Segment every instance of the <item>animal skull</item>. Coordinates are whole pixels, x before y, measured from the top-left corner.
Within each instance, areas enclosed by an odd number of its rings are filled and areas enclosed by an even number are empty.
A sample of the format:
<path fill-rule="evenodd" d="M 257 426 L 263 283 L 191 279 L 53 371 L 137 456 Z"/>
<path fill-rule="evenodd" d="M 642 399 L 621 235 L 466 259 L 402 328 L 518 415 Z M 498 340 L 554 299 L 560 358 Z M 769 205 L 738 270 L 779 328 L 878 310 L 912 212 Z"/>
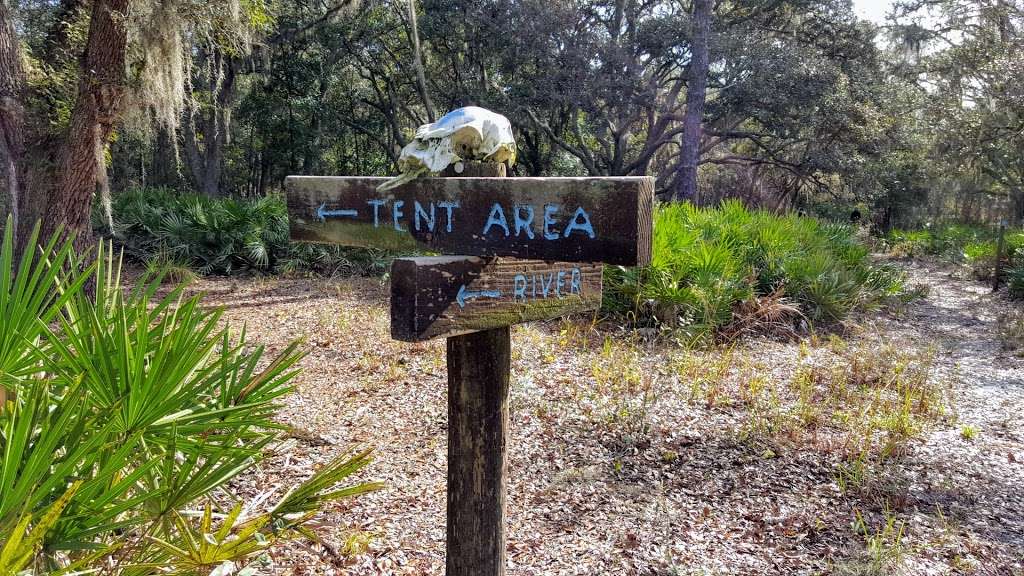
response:
<path fill-rule="evenodd" d="M 401 175 L 382 184 L 378 189 L 382 191 L 391 189 L 427 173 L 437 173 L 462 160 L 479 160 L 500 163 L 514 164 L 516 157 L 516 145 L 509 120 L 503 116 L 483 108 L 473 106 L 456 109 L 446 114 L 435 123 L 423 125 L 416 132 L 414 140 L 404 147 L 400 154 L 398 164 Z"/>

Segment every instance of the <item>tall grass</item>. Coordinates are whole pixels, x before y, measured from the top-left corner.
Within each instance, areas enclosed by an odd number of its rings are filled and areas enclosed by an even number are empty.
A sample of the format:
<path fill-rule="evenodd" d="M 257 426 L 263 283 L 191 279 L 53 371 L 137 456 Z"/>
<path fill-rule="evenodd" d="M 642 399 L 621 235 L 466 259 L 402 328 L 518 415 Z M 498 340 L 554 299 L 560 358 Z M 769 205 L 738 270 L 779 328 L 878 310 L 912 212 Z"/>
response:
<path fill-rule="evenodd" d="M 636 313 L 641 319 L 652 319 L 686 329 L 697 336 L 717 334 L 737 320 L 739 311 L 763 313 L 750 303 L 770 304 L 791 311 L 795 322 L 798 315 L 811 322 L 828 322 L 842 319 L 854 310 L 901 291 L 903 278 L 894 268 L 872 264 L 867 248 L 858 241 L 851 227 L 825 223 L 811 218 L 750 210 L 734 200 L 716 208 L 698 208 L 688 204 L 659 205 L 655 214 L 652 264 L 640 269 L 613 268 L 607 272 L 607 310 Z"/>

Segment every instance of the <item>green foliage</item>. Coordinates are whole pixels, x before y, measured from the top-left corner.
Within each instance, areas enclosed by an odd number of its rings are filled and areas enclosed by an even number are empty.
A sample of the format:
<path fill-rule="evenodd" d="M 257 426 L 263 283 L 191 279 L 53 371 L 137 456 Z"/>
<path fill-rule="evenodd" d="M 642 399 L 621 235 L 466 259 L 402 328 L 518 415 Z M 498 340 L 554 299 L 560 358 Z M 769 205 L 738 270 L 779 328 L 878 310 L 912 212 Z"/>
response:
<path fill-rule="evenodd" d="M 9 533 L 0 550 L 0 573 L 4 576 L 13 576 L 20 570 L 28 566 L 32 561 L 37 549 L 42 547 L 46 533 L 53 528 L 65 508 L 80 484 L 74 482 L 68 491 L 35 518 L 31 513 L 25 513 Z"/>
<path fill-rule="evenodd" d="M 922 87 L 926 100 L 919 116 L 929 151 L 932 195 L 930 204 L 938 210 L 956 213 L 960 217 L 993 221 L 1007 217 L 1019 223 L 1024 217 L 1024 136 L 1020 128 L 1024 113 L 1024 91 L 1019 80 L 1024 69 L 1019 53 L 1023 37 L 1024 12 L 1019 1 L 989 0 L 934 0 L 918 2 L 904 0 L 896 3 L 890 23 L 893 42 L 894 71 Z"/>
<path fill-rule="evenodd" d="M 340 4 L 293 2 L 242 2 L 244 21 L 284 49 L 262 54 L 265 66 L 245 66 L 240 58 L 223 62 L 199 34 L 188 49 L 212 58 L 196 62 L 188 89 L 194 107 L 186 112 L 191 124 L 182 134 L 186 147 L 203 155 L 182 154 L 196 187 L 239 192 L 264 191 L 290 174 L 314 173 L 384 175 L 393 173 L 396 153 L 419 125 L 460 104 L 473 103 L 506 114 L 516 127 L 520 158 L 518 175 L 652 175 L 662 193 L 671 190 L 680 173 L 672 151 L 684 113 L 691 13 L 687 5 L 663 0 L 640 4 L 609 20 L 602 2 L 544 7 L 523 1 L 461 1 L 415 4 L 421 52 L 417 57 L 408 29 L 410 4 L 384 1 L 349 10 Z M 874 29 L 856 18 L 849 5 L 831 0 L 788 0 L 764 6 L 716 4 L 714 58 L 724 65 L 710 68 L 708 85 L 730 87 L 708 100 L 703 121 L 715 135 L 706 154 L 722 160 L 701 165 L 705 199 L 740 196 L 772 206 L 805 204 L 809 195 L 866 202 L 882 194 L 915 194 L 921 143 L 911 128 L 923 101 L 918 88 L 887 75 Z M 133 135 L 116 143 L 114 173 L 135 183 L 173 183 L 165 178 L 171 151 L 150 134 Z M 199 175 L 214 160 L 223 171 L 216 186 L 205 188 Z M 428 82 L 420 85 L 409 63 L 418 61 Z M 828 43 L 814 40 L 822 28 L 830 30 Z M 221 122 L 213 105 L 231 107 Z M 45 38 L 45 28 L 27 27 Z"/>
<path fill-rule="evenodd" d="M 988 253 L 994 253 L 997 229 L 987 226 L 962 223 L 950 223 L 914 230 L 894 229 L 887 233 L 884 239 L 889 251 L 899 256 L 913 257 L 927 255 L 940 256 L 955 262 L 962 262 L 983 257 Z"/>
<path fill-rule="evenodd" d="M 383 251 L 290 243 L 287 210 L 282 198 L 273 196 L 252 200 L 227 198 L 217 199 L 195 194 L 180 194 L 162 188 L 141 188 L 129 190 L 115 197 L 113 203 L 114 233 L 131 256 L 147 263 L 151 271 L 168 273 L 174 279 L 188 280 L 190 269 L 202 274 L 230 274 L 244 270 L 294 272 L 307 270 L 329 273 L 378 275 L 384 273 L 389 257 Z"/>
<path fill-rule="evenodd" d="M 16 267 L 13 258 L 13 237 L 8 226 L 0 256 L 0 448 L 0 575 L 15 574 L 31 566 L 35 572 L 68 572 L 105 566 L 104 573 L 142 575 L 163 573 L 208 574 L 226 562 L 241 565 L 280 539 L 312 534 L 306 525 L 327 502 L 378 487 L 371 483 L 338 488 L 370 461 L 366 451 L 339 457 L 279 499 L 279 503 L 265 510 L 241 509 L 227 491 L 231 481 L 260 462 L 278 440 L 278 425 L 271 419 L 279 399 L 290 391 L 300 353 L 296 342 L 269 358 L 262 347 L 221 325 L 221 312 L 202 308 L 199 297 L 186 297 L 180 287 L 159 297 L 160 277 L 145 276 L 130 289 L 120 283 L 120 264 L 104 246 L 88 267 L 74 257 L 69 243 L 50 242 L 35 255 L 31 249 Z M 211 509 L 231 510 L 216 532 L 211 531 Z M 199 519 L 186 511 L 200 507 L 207 512 Z"/>
<path fill-rule="evenodd" d="M 915 257 L 933 253 L 935 249 L 933 242 L 934 238 L 929 230 L 909 230 L 895 229 L 886 234 L 886 240 L 890 252 L 900 256 L 909 257 Z"/>
<path fill-rule="evenodd" d="M 204 274 L 216 273 L 227 274 L 242 269 L 264 270 L 272 267 L 275 251 L 286 245 L 288 237 L 287 214 L 283 202 L 272 197 L 253 201 L 230 199 L 218 200 L 199 195 L 179 195 L 164 189 L 134 189 L 119 195 L 113 200 L 114 232 L 123 242 L 128 253 L 147 261 L 159 258 L 189 265 Z"/>
<path fill-rule="evenodd" d="M 957 223 L 924 228 L 920 230 L 893 230 L 886 234 L 884 241 L 890 253 L 900 257 L 934 256 L 947 261 L 963 265 L 978 279 L 989 279 L 994 271 L 998 237 L 998 227 Z M 1024 255 L 1024 231 L 1017 229 L 1007 229 L 1004 234 L 1004 247 L 1002 256 L 1004 263 L 1020 262 Z M 1008 278 L 1013 293 L 1014 280 L 1017 268 L 1009 271 Z"/>
<path fill-rule="evenodd" d="M 855 511 L 855 517 L 851 527 L 857 533 L 863 537 L 865 548 L 863 555 L 857 559 L 840 564 L 837 568 L 837 573 L 846 576 L 881 576 L 898 572 L 906 551 L 905 537 L 906 523 L 898 519 L 887 507 L 883 512 L 884 523 L 877 528 L 872 529 L 859 510 Z"/>
<path fill-rule="evenodd" d="M 1024 355 L 1024 311 L 1016 307 L 1010 307 L 1007 311 L 997 317 L 997 332 L 1002 345 L 1003 349 L 1014 352 L 1018 355 Z"/>
<path fill-rule="evenodd" d="M 715 209 L 697 208 L 687 203 L 664 204 L 656 208 L 652 265 L 641 269 L 612 268 L 606 273 L 607 285 L 606 309 L 622 312 L 633 311 L 642 317 L 653 317 L 667 324 L 684 327 L 696 337 L 720 331 L 735 319 L 738 305 L 758 297 L 783 294 L 807 320 L 826 322 L 842 319 L 852 310 L 877 302 L 882 297 L 900 292 L 903 278 L 892 268 L 876 266 L 870 263 L 867 249 L 857 241 L 851 228 L 793 215 L 780 216 L 761 211 L 752 211 L 732 200 Z"/>
<path fill-rule="evenodd" d="M 972 242 L 965 245 L 962 250 L 963 261 L 968 267 L 975 278 L 982 280 L 988 280 L 993 276 L 997 255 L 997 244 L 993 241 L 987 242 Z"/>
<path fill-rule="evenodd" d="M 1024 264 L 1008 271 L 1007 277 L 1008 283 L 1008 287 L 1010 295 L 1015 298 L 1020 299 L 1024 298 Z"/>

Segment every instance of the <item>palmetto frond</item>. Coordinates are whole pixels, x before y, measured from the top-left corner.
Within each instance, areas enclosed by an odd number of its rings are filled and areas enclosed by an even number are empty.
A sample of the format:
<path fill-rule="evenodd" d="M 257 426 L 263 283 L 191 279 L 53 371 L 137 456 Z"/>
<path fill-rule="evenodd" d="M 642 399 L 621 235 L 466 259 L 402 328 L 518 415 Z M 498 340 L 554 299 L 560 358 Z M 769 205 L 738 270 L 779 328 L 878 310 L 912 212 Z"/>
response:
<path fill-rule="evenodd" d="M 375 485 L 336 486 L 370 461 L 368 451 L 337 460 L 286 495 L 274 509 L 240 520 L 237 506 L 214 531 L 210 496 L 262 459 L 282 427 L 272 420 L 277 401 L 290 390 L 301 354 L 296 342 L 268 359 L 262 346 L 250 346 L 243 331 L 236 335 L 221 324 L 221 312 L 202 307 L 199 297 L 186 297 L 181 288 L 161 292 L 159 275 L 145 275 L 129 289 L 121 284 L 120 257 L 102 243 L 90 265 L 84 266 L 67 243 L 48 242 L 35 257 L 31 251 L 15 268 L 11 226 L 7 227 L 0 254 L 0 381 L 6 400 L 0 408 L 0 574 L 13 574 L 30 564 L 67 571 L 103 567 L 107 572 L 126 575 L 191 574 L 201 566 L 208 574 L 225 562 L 243 565 L 277 538 L 312 534 L 303 526 L 326 502 L 373 489 Z M 158 216 L 168 233 L 191 234 L 189 221 L 167 214 Z M 185 512 L 198 504 L 206 510 L 197 527 Z M 225 222 L 220 216 L 201 208 L 208 223 Z M 81 289 L 86 280 L 95 286 L 91 294 Z M 231 253 L 219 253 L 217 259 L 231 259 Z"/>

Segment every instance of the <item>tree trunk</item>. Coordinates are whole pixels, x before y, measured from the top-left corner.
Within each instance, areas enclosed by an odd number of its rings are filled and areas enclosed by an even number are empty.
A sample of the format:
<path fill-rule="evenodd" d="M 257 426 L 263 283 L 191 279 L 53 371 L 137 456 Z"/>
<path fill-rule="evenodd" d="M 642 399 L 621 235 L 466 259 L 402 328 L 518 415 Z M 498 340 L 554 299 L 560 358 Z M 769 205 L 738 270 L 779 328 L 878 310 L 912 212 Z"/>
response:
<path fill-rule="evenodd" d="M 259 174 L 257 190 L 258 197 L 263 197 L 267 195 L 267 190 L 269 183 L 271 164 L 270 154 L 265 151 L 260 152 L 259 167 Z"/>
<path fill-rule="evenodd" d="M 51 201 L 56 198 L 61 155 L 66 137 L 64 113 L 65 98 L 62 90 L 54 90 L 50 83 L 26 87 L 25 103 L 33 112 L 24 118 L 25 148 L 23 169 L 26 179 L 19 198 L 20 223 L 17 244 L 19 252 L 25 249 L 32 229 L 39 220 L 46 220 Z M 81 53 L 76 53 L 74 33 L 77 24 L 85 18 L 86 0 L 61 0 L 45 37 L 41 54 L 37 55 L 36 65 L 40 67 L 39 73 L 48 76 L 68 73 L 79 66 L 74 62 L 81 59 Z"/>
<path fill-rule="evenodd" d="M 413 50 L 413 64 L 416 75 L 416 85 L 418 93 L 426 111 L 429 122 L 433 123 L 437 119 L 435 107 L 430 97 L 428 88 L 425 76 L 421 45 L 418 30 L 417 14 L 415 4 L 415 0 L 408 0 L 408 7 L 410 22 L 410 34 Z"/>
<path fill-rule="evenodd" d="M 222 196 L 220 183 L 225 145 L 229 144 L 231 111 L 236 93 L 236 78 L 240 61 L 225 55 L 219 51 L 205 57 L 212 58 L 212 66 L 208 86 L 213 104 L 194 111 L 194 121 L 187 119 L 183 127 L 183 133 L 187 158 L 194 185 L 199 192 L 211 197 Z"/>
<path fill-rule="evenodd" d="M 708 38 L 710 33 L 713 4 L 712 0 L 694 0 L 692 18 L 691 59 L 688 71 L 686 104 L 683 122 L 679 185 L 673 199 L 678 201 L 687 200 L 699 203 L 697 184 L 697 172 L 700 156 L 700 145 L 706 96 L 707 79 L 709 70 Z"/>
<path fill-rule="evenodd" d="M 19 199 L 24 188 L 25 176 L 22 163 L 24 151 L 24 118 L 22 102 L 24 85 L 24 74 L 18 40 L 7 2 L 0 0 L 0 142 L 4 190 L 0 197 L 0 231 L 5 225 L 10 214 L 13 230 L 17 232 L 20 213 Z"/>
<path fill-rule="evenodd" d="M 180 182 L 179 168 L 177 160 L 179 155 L 176 150 L 174 132 L 160 125 L 156 130 L 156 137 L 150 173 L 150 184 L 159 187 L 177 187 Z"/>
<path fill-rule="evenodd" d="M 318 83 L 317 104 L 311 112 L 309 132 L 310 136 L 309 141 L 304 148 L 304 156 L 302 164 L 302 174 L 317 174 L 322 171 L 320 167 L 323 150 L 322 144 L 323 128 L 322 116 L 326 111 L 326 103 L 328 84 L 326 74 L 321 70 L 321 76 Z"/>
<path fill-rule="evenodd" d="M 221 186 L 225 149 L 230 143 L 230 137 L 232 110 L 236 94 L 236 81 L 240 60 L 218 53 L 217 58 L 218 65 L 223 68 L 223 76 L 214 88 L 214 95 L 215 109 L 211 111 L 212 124 L 211 129 L 212 134 L 207 135 L 207 141 L 210 145 L 206 151 L 206 179 L 204 183 L 204 191 L 208 194 L 219 196 L 227 195 L 227 189 Z"/>
<path fill-rule="evenodd" d="M 1024 188 L 1011 188 L 1011 195 L 1012 217 L 1011 223 L 1016 226 L 1024 225 Z"/>
<path fill-rule="evenodd" d="M 9 221 L 14 234 L 18 232 L 19 200 L 25 177 L 22 164 L 24 148 L 23 113 L 22 101 L 24 84 L 24 74 L 18 40 L 9 8 L 6 1 L 0 0 L 0 158 L 2 162 L 3 190 L 0 194 L 0 239 L 5 232 Z M 13 394 L 0 385 L 0 409 L 9 400 L 13 398 Z M 11 273 L 10 269 L 0 273 Z"/>
<path fill-rule="evenodd" d="M 65 143 L 62 148 L 58 186 L 48 208 L 47 229 L 51 233 L 62 224 L 66 234 L 75 234 L 77 248 L 80 253 L 91 246 L 90 212 L 97 184 L 104 174 L 103 155 L 115 125 L 123 110 L 127 79 L 126 74 L 126 56 L 127 32 L 123 22 L 130 0 L 94 0 L 87 41 L 79 79 L 78 95 L 72 112 Z"/>

